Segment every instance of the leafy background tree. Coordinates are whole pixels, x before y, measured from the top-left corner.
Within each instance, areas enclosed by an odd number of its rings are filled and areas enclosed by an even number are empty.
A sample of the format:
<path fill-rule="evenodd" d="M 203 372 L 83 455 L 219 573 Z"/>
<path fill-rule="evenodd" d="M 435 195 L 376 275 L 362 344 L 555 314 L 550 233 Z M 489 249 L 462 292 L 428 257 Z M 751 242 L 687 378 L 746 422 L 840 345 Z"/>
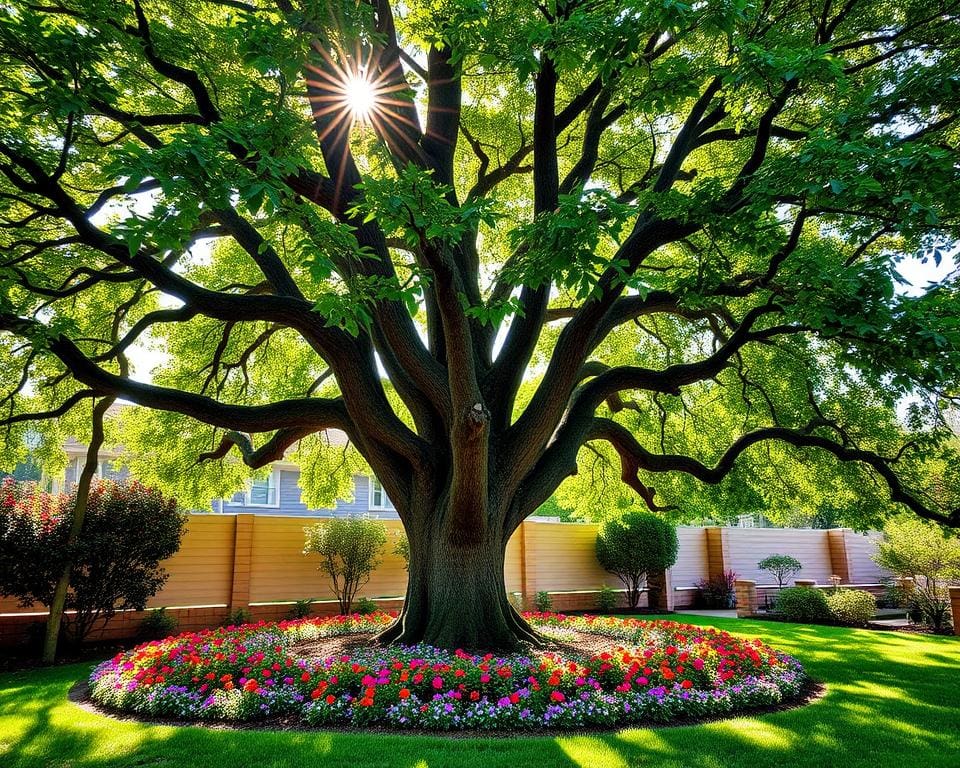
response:
<path fill-rule="evenodd" d="M 777 580 L 778 588 L 782 589 L 785 583 L 792 577 L 799 573 L 802 568 L 801 562 L 792 556 L 779 554 L 774 554 L 764 558 L 757 563 L 758 569 L 768 571 Z"/>
<path fill-rule="evenodd" d="M 883 538 L 878 544 L 877 552 L 874 558 L 877 564 L 900 577 L 913 579 L 912 589 L 905 595 L 908 602 L 916 607 L 923 621 L 937 632 L 946 631 L 950 622 L 950 602 L 948 588 L 949 584 L 960 584 L 960 540 L 955 536 L 947 536 L 936 526 L 924 521 L 901 516 L 889 519 L 885 525 Z"/>
<path fill-rule="evenodd" d="M 960 381 L 960 293 L 949 250 L 957 239 L 960 21 L 955 4 L 929 0 L 792 3 L 593 1 L 266 1 L 74 0 L 39 6 L 14 0 L 0 8 L 0 353 L 8 464 L 22 458 L 28 424 L 42 437 L 36 460 L 56 470 L 62 438 L 87 435 L 72 407 L 92 397 L 118 396 L 139 404 L 113 436 L 129 450 L 134 473 L 196 507 L 237 490 L 250 475 L 287 453 L 304 467 L 304 500 L 315 506 L 349 493 L 349 474 L 370 467 L 395 503 L 410 538 L 410 578 L 403 616 L 381 639 L 506 648 L 533 636 L 504 595 L 503 551 L 511 532 L 569 478 L 609 488 L 615 503 L 560 489 L 561 506 L 615 511 L 640 504 L 673 518 L 722 517 L 733 507 L 785 511 L 823 476 L 857 526 L 877 525 L 893 504 L 949 525 L 960 525 L 960 508 L 927 484 L 929 462 L 957 465 L 943 417 Z M 937 282 L 907 288 L 900 273 L 910 260 L 927 260 Z M 124 368 L 125 353 L 153 348 L 153 362 Z M 334 428 L 349 436 L 347 449 L 324 434 Z"/>
<path fill-rule="evenodd" d="M 304 529 L 306 536 L 303 554 L 315 554 L 320 556 L 320 568 L 329 578 L 342 614 L 349 614 L 359 588 L 369 581 L 370 575 L 378 564 L 387 540 L 386 528 L 382 522 L 362 517 L 347 517 L 321 522 Z"/>

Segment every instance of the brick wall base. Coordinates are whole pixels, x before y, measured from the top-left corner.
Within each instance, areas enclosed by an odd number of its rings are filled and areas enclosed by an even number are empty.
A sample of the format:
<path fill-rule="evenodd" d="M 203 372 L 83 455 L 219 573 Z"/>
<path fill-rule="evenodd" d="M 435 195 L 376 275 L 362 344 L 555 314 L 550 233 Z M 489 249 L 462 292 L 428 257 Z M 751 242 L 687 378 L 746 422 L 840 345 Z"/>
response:
<path fill-rule="evenodd" d="M 86 642 L 93 643 L 129 641 L 137 639 L 142 621 L 151 611 L 123 611 L 118 613 L 104 626 L 93 631 Z M 222 625 L 229 615 L 228 606 L 202 606 L 198 607 L 167 608 L 166 612 L 178 621 L 177 632 L 191 632 Z M 10 647 L 24 644 L 29 641 L 35 625 L 46 623 L 47 614 L 0 615 L 0 647 Z M 247 608 L 253 621 L 278 621 L 288 618 L 293 605 L 292 603 L 273 603 L 258 605 L 252 605 Z M 334 600 L 310 604 L 310 616 L 327 616 L 336 615 L 341 611 Z M 374 600 L 384 611 L 399 611 L 403 603 L 402 598 Z"/>

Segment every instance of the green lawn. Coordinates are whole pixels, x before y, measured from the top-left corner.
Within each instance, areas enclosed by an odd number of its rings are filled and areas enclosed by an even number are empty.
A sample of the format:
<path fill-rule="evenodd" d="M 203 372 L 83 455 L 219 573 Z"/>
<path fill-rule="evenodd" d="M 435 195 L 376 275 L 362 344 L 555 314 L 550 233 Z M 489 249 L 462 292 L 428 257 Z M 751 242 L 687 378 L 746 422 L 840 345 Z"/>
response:
<path fill-rule="evenodd" d="M 960 767 L 960 639 L 735 620 L 679 617 L 745 634 L 755 635 L 800 658 L 814 677 L 827 683 L 828 694 L 814 704 L 790 711 L 689 727 L 626 730 L 613 734 L 507 740 L 406 736 L 374 736 L 344 733 L 231 731 L 142 725 L 89 714 L 65 700 L 69 687 L 87 673 L 88 665 L 74 665 L 48 670 L 0 675 L 0 763 L 3 767 L 42 766 L 53 768 L 107 766 L 191 767 L 288 766 L 399 766 L 403 768 L 576 766 L 606 768 L 655 765 L 659 768 L 783 768 L 793 766 L 858 768 Z"/>

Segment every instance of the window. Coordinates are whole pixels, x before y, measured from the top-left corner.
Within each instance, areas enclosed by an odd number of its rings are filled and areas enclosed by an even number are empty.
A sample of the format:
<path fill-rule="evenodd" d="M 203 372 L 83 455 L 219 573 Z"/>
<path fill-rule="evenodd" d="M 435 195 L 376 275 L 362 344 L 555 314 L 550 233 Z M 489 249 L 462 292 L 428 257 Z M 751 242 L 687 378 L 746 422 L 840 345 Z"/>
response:
<path fill-rule="evenodd" d="M 64 491 L 68 491 L 74 487 L 79 481 L 80 476 L 85 464 L 85 458 L 81 457 L 75 457 L 69 464 L 63 488 Z M 101 460 L 98 464 L 94 474 L 94 480 L 107 477 L 111 462 L 108 460 Z"/>
<path fill-rule="evenodd" d="M 395 510 L 393 503 L 388 497 L 379 480 L 375 477 L 371 477 L 370 482 L 370 495 L 369 508 L 375 510 Z"/>
<path fill-rule="evenodd" d="M 260 480 L 252 480 L 248 494 L 248 504 L 255 506 L 278 506 L 277 499 L 277 490 L 273 472 L 267 478 Z"/>
<path fill-rule="evenodd" d="M 277 470 L 273 470 L 267 478 L 257 479 L 248 482 L 247 490 L 223 501 L 226 506 L 245 506 L 278 508 L 280 506 L 279 499 L 279 474 Z"/>

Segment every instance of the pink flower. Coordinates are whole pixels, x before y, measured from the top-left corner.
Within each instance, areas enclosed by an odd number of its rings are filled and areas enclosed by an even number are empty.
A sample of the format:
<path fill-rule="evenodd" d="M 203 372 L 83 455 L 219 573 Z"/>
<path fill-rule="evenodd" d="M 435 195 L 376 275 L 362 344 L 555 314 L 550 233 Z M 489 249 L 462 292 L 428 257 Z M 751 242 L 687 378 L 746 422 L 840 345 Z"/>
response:
<path fill-rule="evenodd" d="M 435 689 L 439 689 L 443 687 L 443 682 L 442 677 L 438 676 L 432 679 L 432 685 Z"/>

